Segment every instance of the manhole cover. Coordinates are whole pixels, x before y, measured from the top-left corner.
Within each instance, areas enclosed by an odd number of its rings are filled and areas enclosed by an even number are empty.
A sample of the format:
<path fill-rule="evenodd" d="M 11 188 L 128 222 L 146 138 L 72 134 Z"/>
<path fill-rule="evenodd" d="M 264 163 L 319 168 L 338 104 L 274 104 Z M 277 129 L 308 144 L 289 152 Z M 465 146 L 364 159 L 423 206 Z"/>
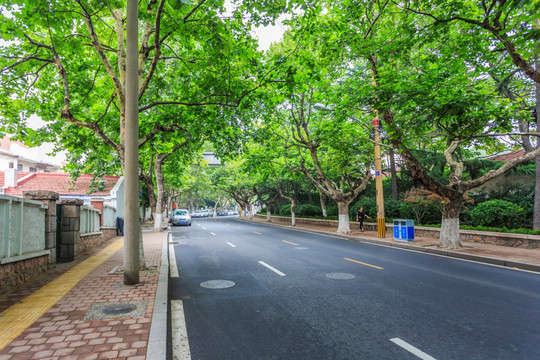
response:
<path fill-rule="evenodd" d="M 331 279 L 344 280 L 354 279 L 355 277 L 355 275 L 347 273 L 328 273 L 326 276 Z"/>
<path fill-rule="evenodd" d="M 305 247 L 294 247 L 295 250 L 306 250 L 309 248 Z"/>
<path fill-rule="evenodd" d="M 231 287 L 232 287 L 236 284 L 232 281 L 226 280 L 211 280 L 200 283 L 200 286 L 205 288 L 212 289 L 223 289 Z"/>
<path fill-rule="evenodd" d="M 143 317 L 145 316 L 148 303 L 148 300 L 134 300 L 132 301 L 105 303 L 94 303 L 90 308 L 82 319 L 86 321 L 91 320 L 111 319 L 131 317 Z"/>
<path fill-rule="evenodd" d="M 100 311 L 102 313 L 106 315 L 115 315 L 126 314 L 131 312 L 137 309 L 137 306 L 133 304 L 127 304 L 117 303 L 119 304 L 115 304 L 103 307 Z"/>

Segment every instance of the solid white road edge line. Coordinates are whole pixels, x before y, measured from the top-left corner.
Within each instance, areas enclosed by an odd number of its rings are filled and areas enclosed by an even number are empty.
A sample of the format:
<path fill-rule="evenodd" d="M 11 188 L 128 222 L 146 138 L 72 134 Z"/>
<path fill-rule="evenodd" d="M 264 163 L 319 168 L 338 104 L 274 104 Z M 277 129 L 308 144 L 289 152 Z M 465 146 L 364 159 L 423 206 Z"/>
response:
<path fill-rule="evenodd" d="M 188 338 L 185 320 L 182 300 L 171 300 L 171 312 L 172 348 L 172 356 L 174 360 L 190 360 L 191 357 Z"/>
<path fill-rule="evenodd" d="M 237 247 L 233 244 L 229 242 L 227 242 L 225 243 L 234 248 Z"/>
<path fill-rule="evenodd" d="M 412 345 L 411 345 L 404 341 L 399 338 L 391 338 L 393 339 L 388 339 L 393 342 L 397 345 L 403 348 L 418 357 L 423 360 L 436 360 L 436 359 L 420 350 Z"/>
<path fill-rule="evenodd" d="M 277 274 L 281 276 L 285 276 L 287 275 L 282 272 L 269 265 L 262 261 L 259 261 L 259 265 L 260 264 L 264 266 Z"/>
<path fill-rule="evenodd" d="M 169 259 L 170 273 L 170 277 L 173 278 L 178 278 L 179 276 L 177 264 L 175 254 L 174 246 L 173 244 L 169 244 Z"/>

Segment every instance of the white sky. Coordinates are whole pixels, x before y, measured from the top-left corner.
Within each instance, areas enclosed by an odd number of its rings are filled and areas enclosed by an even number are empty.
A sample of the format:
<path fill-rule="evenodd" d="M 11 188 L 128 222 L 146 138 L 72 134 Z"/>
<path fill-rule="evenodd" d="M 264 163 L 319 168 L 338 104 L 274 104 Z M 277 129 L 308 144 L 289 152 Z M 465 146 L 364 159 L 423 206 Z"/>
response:
<path fill-rule="evenodd" d="M 267 51 L 273 42 L 277 42 L 281 41 L 284 33 L 286 29 L 282 22 L 286 17 L 280 16 L 276 22 L 276 24 L 264 27 L 258 27 L 252 29 L 252 35 L 259 39 L 259 50 Z M 227 16 L 231 16 L 233 14 L 229 11 L 235 8 L 231 0 L 225 0 L 225 8 L 229 10 L 223 15 Z"/>

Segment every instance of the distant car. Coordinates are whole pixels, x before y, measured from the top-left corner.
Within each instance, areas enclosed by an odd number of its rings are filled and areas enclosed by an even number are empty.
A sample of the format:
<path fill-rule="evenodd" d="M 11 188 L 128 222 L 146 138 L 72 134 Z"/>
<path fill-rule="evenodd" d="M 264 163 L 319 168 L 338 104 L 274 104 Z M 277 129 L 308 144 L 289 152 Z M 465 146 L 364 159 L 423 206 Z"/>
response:
<path fill-rule="evenodd" d="M 178 209 L 174 211 L 173 212 L 171 220 L 172 225 L 176 226 L 177 225 L 182 225 L 191 226 L 191 216 L 189 215 L 189 211 L 185 209 Z"/>

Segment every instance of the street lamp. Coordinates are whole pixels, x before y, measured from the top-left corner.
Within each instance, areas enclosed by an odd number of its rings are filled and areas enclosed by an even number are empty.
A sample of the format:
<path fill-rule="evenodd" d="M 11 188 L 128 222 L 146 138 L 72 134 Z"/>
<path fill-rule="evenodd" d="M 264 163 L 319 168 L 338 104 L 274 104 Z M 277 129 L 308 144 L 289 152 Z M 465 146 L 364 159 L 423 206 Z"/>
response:
<path fill-rule="evenodd" d="M 374 110 L 375 116 L 372 122 L 374 130 L 374 139 L 375 161 L 376 198 L 377 208 L 377 234 L 379 238 L 386 238 L 386 229 L 384 207 L 384 202 L 382 178 L 381 150 L 380 147 L 380 123 L 377 110 Z M 316 103 L 312 107 L 317 110 L 331 112 L 333 109 L 320 103 Z M 353 116 L 346 115 L 355 120 L 356 120 Z"/>

